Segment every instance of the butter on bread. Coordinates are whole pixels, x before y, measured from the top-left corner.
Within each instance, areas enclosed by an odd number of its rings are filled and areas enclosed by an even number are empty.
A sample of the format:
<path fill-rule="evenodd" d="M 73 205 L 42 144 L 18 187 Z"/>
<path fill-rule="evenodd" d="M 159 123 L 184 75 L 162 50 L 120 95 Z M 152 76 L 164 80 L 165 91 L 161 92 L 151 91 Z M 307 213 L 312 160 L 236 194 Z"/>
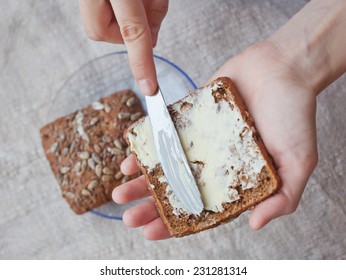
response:
<path fill-rule="evenodd" d="M 126 135 L 126 139 L 147 181 L 160 215 L 172 236 L 179 237 L 194 233 L 214 227 L 234 219 L 242 213 L 275 193 L 281 184 L 272 160 L 266 149 L 262 140 L 255 127 L 253 120 L 250 116 L 241 97 L 238 93 L 231 79 L 223 77 L 215 80 L 207 86 L 198 89 L 184 98 L 168 107 L 179 136 L 191 169 L 201 193 L 204 206 L 203 212 L 199 215 L 192 214 L 185 210 L 172 191 L 165 177 L 157 156 L 148 117 L 143 118 L 130 126 Z"/>

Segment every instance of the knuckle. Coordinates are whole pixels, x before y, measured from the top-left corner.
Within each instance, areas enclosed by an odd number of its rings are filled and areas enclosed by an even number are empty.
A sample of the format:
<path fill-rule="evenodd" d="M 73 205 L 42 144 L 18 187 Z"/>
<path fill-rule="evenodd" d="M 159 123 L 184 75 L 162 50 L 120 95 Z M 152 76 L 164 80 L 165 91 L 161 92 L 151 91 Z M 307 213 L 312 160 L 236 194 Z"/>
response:
<path fill-rule="evenodd" d="M 287 206 L 286 210 L 286 214 L 293 214 L 297 209 L 298 205 L 294 204 L 289 204 L 291 205 Z"/>
<path fill-rule="evenodd" d="M 104 41 L 105 37 L 103 33 L 98 30 L 94 29 L 88 29 L 90 28 L 86 29 L 85 30 L 85 31 L 89 39 L 90 38 L 91 40 L 98 41 Z"/>
<path fill-rule="evenodd" d="M 312 157 L 311 161 L 312 160 L 311 164 L 312 162 L 312 169 L 315 169 L 317 167 L 318 163 L 318 153 L 315 153 Z"/>
<path fill-rule="evenodd" d="M 168 8 L 168 1 L 162 1 L 156 5 L 152 7 L 151 7 L 150 11 L 151 13 L 161 15 L 163 17 L 167 14 Z"/>
<path fill-rule="evenodd" d="M 303 168 L 307 170 L 311 173 L 316 167 L 318 163 L 318 153 L 316 152 L 312 152 L 308 154 L 303 158 L 302 163 L 301 163 Z"/>
<path fill-rule="evenodd" d="M 145 27 L 141 24 L 131 22 L 133 23 L 125 23 L 125 24 L 121 26 L 121 33 L 125 42 L 131 43 L 139 40 L 145 36 L 146 31 Z"/>
<path fill-rule="evenodd" d="M 298 153 L 290 156 L 290 161 L 291 165 L 295 167 L 296 172 L 299 177 L 303 177 L 310 176 L 313 171 L 316 167 L 318 163 L 318 156 L 317 147 L 316 149 L 312 149 L 309 151 L 303 151 L 302 153 Z"/>
<path fill-rule="evenodd" d="M 298 202 L 297 202 L 291 198 L 290 197 L 286 197 L 286 201 L 285 214 L 287 215 L 292 214 L 297 210 L 298 206 Z"/>
<path fill-rule="evenodd" d="M 136 60 L 136 61 L 131 63 L 131 67 L 134 72 L 135 72 L 138 76 L 140 72 L 141 73 L 145 72 L 145 69 L 147 69 L 147 65 L 144 60 Z"/>

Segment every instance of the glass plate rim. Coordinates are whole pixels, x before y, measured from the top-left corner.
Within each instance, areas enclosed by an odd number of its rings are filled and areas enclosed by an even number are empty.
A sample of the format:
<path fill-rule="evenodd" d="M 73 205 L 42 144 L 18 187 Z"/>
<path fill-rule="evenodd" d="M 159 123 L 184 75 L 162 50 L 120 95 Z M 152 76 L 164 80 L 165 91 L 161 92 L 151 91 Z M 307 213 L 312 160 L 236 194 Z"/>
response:
<path fill-rule="evenodd" d="M 53 105 L 56 100 L 57 97 L 58 99 L 59 94 L 72 79 L 81 71 L 89 65 L 98 60 L 100 60 L 110 56 L 117 55 L 126 54 L 129 52 L 125 51 L 116 51 L 118 52 L 114 52 L 108 53 L 92 59 L 81 66 L 71 74 L 71 75 L 63 84 L 57 92 L 57 93 L 54 98 L 52 103 Z M 198 88 L 190 76 L 181 68 L 177 65 L 171 61 L 159 55 L 155 54 L 153 54 L 154 58 L 155 58 L 164 62 L 168 64 L 178 71 L 181 75 L 185 77 L 186 79 L 191 85 L 195 90 Z M 102 213 L 92 209 L 88 212 L 90 213 L 100 217 L 112 220 L 117 220 L 122 221 L 122 217 L 117 216 L 113 216 Z"/>

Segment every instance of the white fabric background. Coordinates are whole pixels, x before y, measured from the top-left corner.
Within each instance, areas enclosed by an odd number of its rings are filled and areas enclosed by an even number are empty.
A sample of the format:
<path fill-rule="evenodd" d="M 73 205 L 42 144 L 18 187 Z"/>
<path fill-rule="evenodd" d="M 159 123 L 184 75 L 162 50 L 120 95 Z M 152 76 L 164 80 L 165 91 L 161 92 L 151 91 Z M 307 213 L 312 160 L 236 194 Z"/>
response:
<path fill-rule="evenodd" d="M 346 259 L 346 190 L 345 186 L 346 152 L 346 132 L 345 128 L 346 112 L 346 77 L 342 77 L 319 96 L 318 111 L 319 164 L 310 181 L 298 209 L 294 214 L 275 221 L 259 232 L 250 231 L 247 223 L 248 213 L 229 224 L 190 237 L 154 242 L 145 240 L 140 234 L 140 230 L 126 228 L 121 222 L 102 219 L 90 214 L 79 216 L 73 214 L 61 196 L 41 149 L 38 130 L 45 122 L 49 106 L 57 91 L 68 77 L 83 64 L 94 58 L 107 53 L 122 49 L 123 47 L 89 40 L 84 33 L 79 16 L 77 1 L 46 1 L 40 0 L 14 1 L 6 0 L 0 2 L 0 229 L 0 259 L 239 259 Z M 308 1 L 252 0 L 184 0 L 171 0 L 169 12 L 163 24 L 158 45 L 155 52 L 174 62 L 187 72 L 199 87 L 229 58 L 258 40 L 264 39 L 296 13 Z"/>

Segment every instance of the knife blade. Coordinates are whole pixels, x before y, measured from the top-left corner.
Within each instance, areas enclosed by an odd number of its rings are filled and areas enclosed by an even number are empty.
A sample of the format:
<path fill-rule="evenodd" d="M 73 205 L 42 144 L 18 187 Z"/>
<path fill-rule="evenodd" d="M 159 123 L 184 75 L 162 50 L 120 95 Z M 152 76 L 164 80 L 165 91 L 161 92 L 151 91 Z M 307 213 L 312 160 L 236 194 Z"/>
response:
<path fill-rule="evenodd" d="M 184 209 L 192 213 L 197 215 L 201 213 L 204 207 L 199 190 L 188 163 L 178 135 L 167 108 L 160 88 L 158 87 L 155 93 L 151 96 L 145 96 L 148 114 L 152 129 L 156 151 L 168 184 L 178 199 L 182 204 Z"/>

